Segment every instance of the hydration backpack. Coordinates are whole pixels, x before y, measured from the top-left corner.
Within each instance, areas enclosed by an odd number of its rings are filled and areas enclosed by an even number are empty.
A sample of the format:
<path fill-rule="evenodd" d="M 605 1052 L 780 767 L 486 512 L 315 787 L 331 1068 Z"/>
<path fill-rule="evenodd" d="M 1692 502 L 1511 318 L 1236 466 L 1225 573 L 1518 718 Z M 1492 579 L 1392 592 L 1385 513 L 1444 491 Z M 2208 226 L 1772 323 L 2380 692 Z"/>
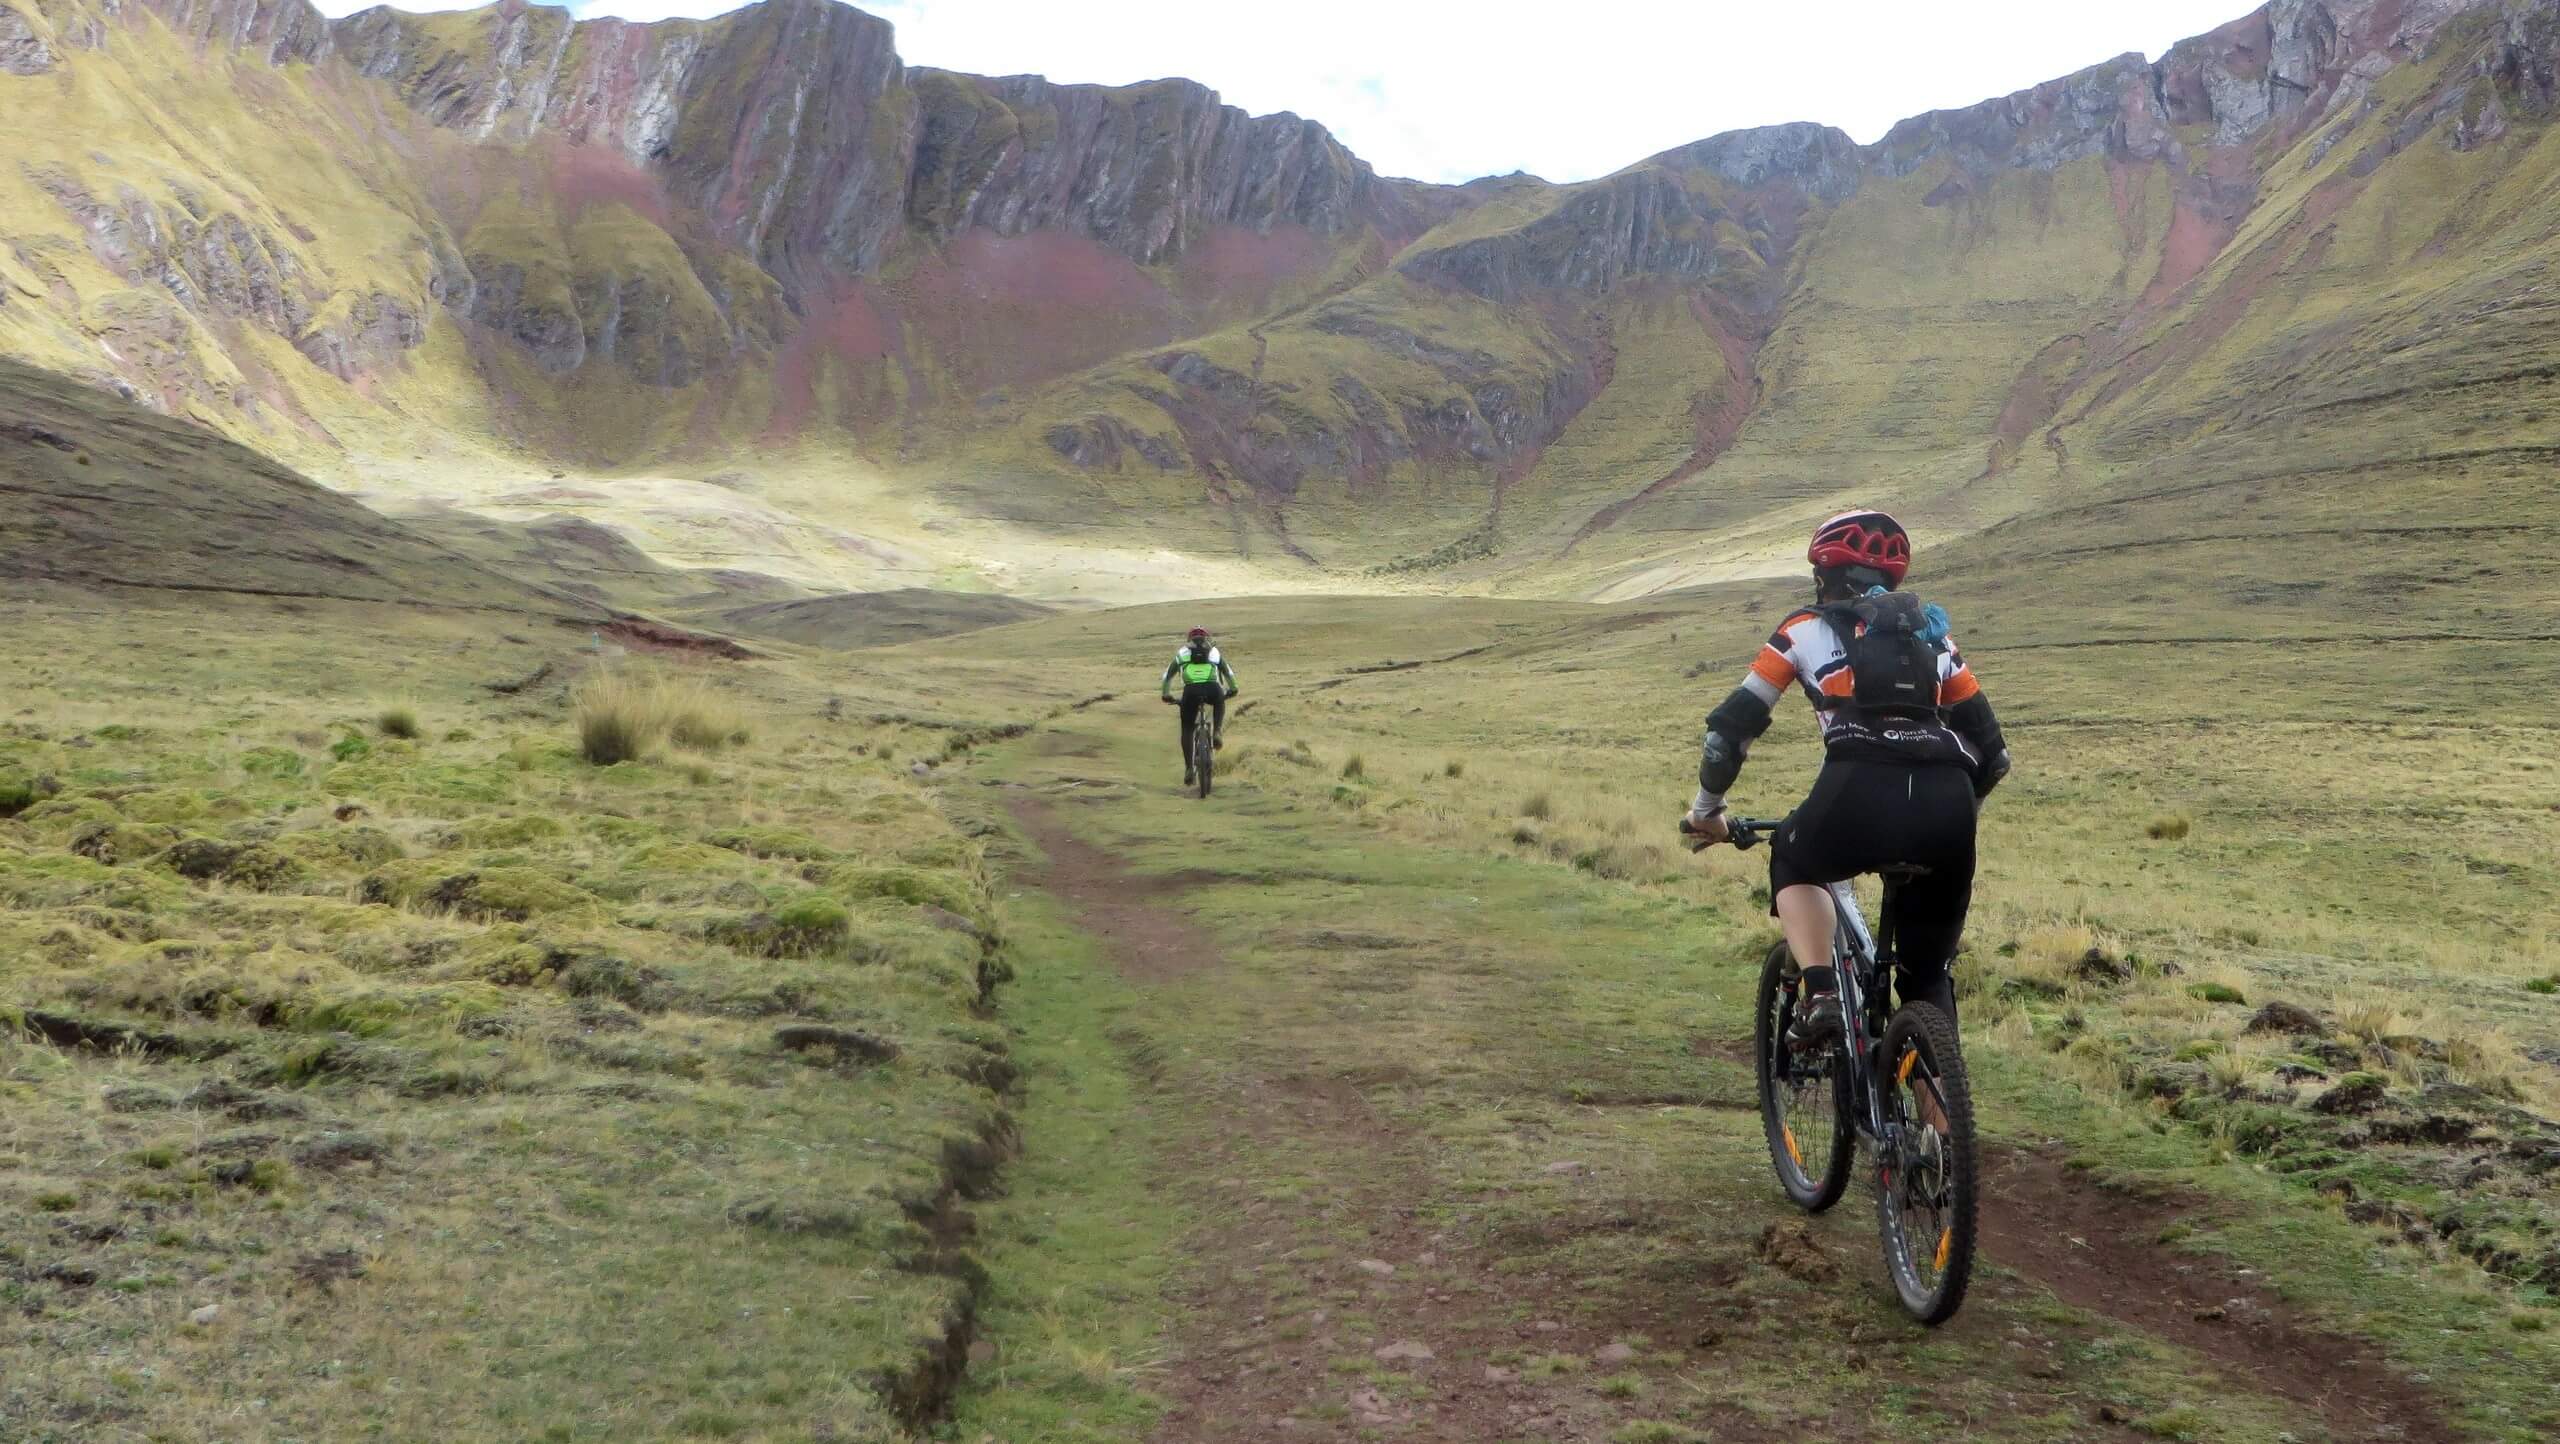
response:
<path fill-rule="evenodd" d="M 1841 642 L 1851 672 L 1852 690 L 1849 702 L 1859 710 L 1893 716 L 1934 717 L 1938 715 L 1939 660 L 1947 633 L 1946 614 L 1909 593 L 1877 591 L 1859 600 L 1827 605 L 1822 612 Z"/>

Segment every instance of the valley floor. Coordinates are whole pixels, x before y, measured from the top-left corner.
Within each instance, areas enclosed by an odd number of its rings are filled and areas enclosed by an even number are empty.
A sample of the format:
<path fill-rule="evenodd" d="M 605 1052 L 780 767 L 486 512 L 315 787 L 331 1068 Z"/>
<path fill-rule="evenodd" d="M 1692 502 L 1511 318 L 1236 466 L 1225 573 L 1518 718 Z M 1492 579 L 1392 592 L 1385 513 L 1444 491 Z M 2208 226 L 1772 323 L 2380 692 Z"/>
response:
<path fill-rule="evenodd" d="M 0 1435 L 49 1439 L 460 1437 L 1034 1441 L 1750 1441 L 1873 1432 L 1921 1440 L 2530 1440 L 2560 1429 L 2551 940 L 2528 901 L 2549 888 L 2554 802 L 2535 726 L 2401 720 L 2360 733 L 2358 757 L 2306 744 L 2301 716 L 2195 717 L 2167 733 L 2148 700 L 2222 698 L 2219 644 L 2071 653 L 2024 644 L 1980 653 L 2027 761 L 1986 821 L 1986 882 L 1960 976 L 1992 1162 L 1986 1274 L 1952 1326 L 1919 1331 L 1888 1296 L 1864 1193 L 1805 1221 L 1774 1190 L 1744 1058 L 1751 968 L 1770 938 L 1755 860 L 1667 847 L 1699 709 L 1759 633 L 1764 597 L 1622 609 L 1471 600 L 1279 599 L 1075 614 L 908 647 L 729 660 L 619 655 L 581 626 L 245 600 L 183 611 L 45 599 L 1 744 L 20 811 L 0 826 L 6 1041 Z M 1182 795 L 1156 640 L 1207 614 L 1246 680 L 1214 798 Z M 571 719 L 596 674 L 682 684 L 739 725 L 606 768 L 581 758 Z M 1781 809 L 1811 770 L 1810 727 L 1797 717 L 1753 759 L 1752 811 Z M 2251 1026 L 2269 1000 L 2320 1014 L 2300 1037 Z M 2308 702 L 2350 668 L 2313 650 L 2302 663 Z M 201 877 L 197 855 L 286 861 Z"/>
<path fill-rule="evenodd" d="M 1451 767 L 1345 756 L 1362 724 L 1339 719 L 1314 747 L 1274 731 L 1324 725 L 1323 682 L 1300 668 L 1315 641 L 1292 644 L 1286 694 L 1237 717 L 1216 797 L 1181 793 L 1169 712 L 1138 692 L 1060 717 L 944 786 L 946 801 L 1008 831 L 996 854 L 1024 974 L 1007 999 L 1026 1067 L 1021 1190 L 985 1215 L 996 1293 L 952 1435 L 969 1440 L 1732 1440 L 1852 1437 L 1883 1428 L 1913 1439 L 2329 1441 L 2544 1438 L 2560 1421 L 2546 1293 L 2504 1286 L 2440 1243 L 2416 1249 L 2344 1212 L 2285 1149 L 2234 1147 L 2230 1121 L 2055 1051 L 2080 1017 L 2203 1007 L 2071 988 L 2071 1020 L 2022 1008 L 2000 914 L 1987 919 L 1968 991 L 1968 1033 L 1991 1140 L 1985 1276 L 1957 1322 L 1933 1333 L 1906 1323 L 1887 1290 L 1864 1186 L 1829 1217 L 1800 1221 L 1771 1181 L 1748 1071 L 1748 988 L 1771 931 L 1705 881 L 1681 886 L 1524 846 L 1510 822 L 1450 826 L 1447 819 L 1517 807 L 1498 758 L 1454 740 L 1428 681 L 1352 670 L 1405 743 L 1450 740 Z M 1518 621 L 1429 603 L 1444 651 Z M 2417 1173 L 2419 1158 L 2377 1146 L 2360 1179 Z M 1103 1274 L 1060 1260 L 1063 1249 L 1113 1258 Z"/>

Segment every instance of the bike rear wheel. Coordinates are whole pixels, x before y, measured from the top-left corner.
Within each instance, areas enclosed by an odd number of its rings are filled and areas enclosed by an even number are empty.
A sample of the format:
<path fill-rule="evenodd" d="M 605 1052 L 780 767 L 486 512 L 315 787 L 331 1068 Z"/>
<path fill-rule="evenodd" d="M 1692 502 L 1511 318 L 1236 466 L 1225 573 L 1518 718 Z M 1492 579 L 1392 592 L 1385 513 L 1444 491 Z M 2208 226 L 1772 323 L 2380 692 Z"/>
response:
<path fill-rule="evenodd" d="M 1835 1045 L 1814 1058 L 1793 1053 L 1785 1037 L 1803 997 L 1803 985 L 1785 943 L 1780 941 L 1766 955 L 1756 994 L 1754 1054 L 1757 1089 L 1772 1166 L 1789 1200 L 1809 1212 L 1820 1213 L 1837 1203 L 1845 1190 L 1853 1163 L 1856 1137 L 1849 1103 L 1845 1053 Z"/>
<path fill-rule="evenodd" d="M 1898 1124 L 1899 1148 L 1878 1148 L 1878 1220 L 1889 1272 L 1905 1309 L 1923 1324 L 1941 1324 L 1958 1312 L 1968 1286 L 1976 1244 L 1978 1175 L 1973 1104 L 1955 1021 L 1933 1003 L 1905 1003 L 1888 1024 L 1882 1050 L 1882 1072 L 1875 1082 L 1884 1097 L 1887 1124 Z M 1928 1122 L 1928 1103 L 1943 1119 L 1943 1129 Z"/>

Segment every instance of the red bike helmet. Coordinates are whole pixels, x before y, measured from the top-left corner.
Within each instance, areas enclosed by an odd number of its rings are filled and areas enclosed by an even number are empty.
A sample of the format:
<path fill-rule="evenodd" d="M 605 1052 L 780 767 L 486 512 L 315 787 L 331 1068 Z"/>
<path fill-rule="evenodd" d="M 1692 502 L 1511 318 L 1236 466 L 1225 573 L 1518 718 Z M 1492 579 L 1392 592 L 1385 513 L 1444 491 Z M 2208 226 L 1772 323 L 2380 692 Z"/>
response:
<path fill-rule="evenodd" d="M 1907 531 L 1893 518 L 1882 511 L 1845 511 L 1819 525 L 1808 549 L 1808 559 L 1816 568 L 1868 567 L 1886 576 L 1889 586 L 1899 589 L 1907 572 L 1912 552 Z"/>
<path fill-rule="evenodd" d="M 1189 641 L 1204 641 L 1208 639 L 1210 634 L 1204 627 L 1192 627 L 1186 636 Z"/>

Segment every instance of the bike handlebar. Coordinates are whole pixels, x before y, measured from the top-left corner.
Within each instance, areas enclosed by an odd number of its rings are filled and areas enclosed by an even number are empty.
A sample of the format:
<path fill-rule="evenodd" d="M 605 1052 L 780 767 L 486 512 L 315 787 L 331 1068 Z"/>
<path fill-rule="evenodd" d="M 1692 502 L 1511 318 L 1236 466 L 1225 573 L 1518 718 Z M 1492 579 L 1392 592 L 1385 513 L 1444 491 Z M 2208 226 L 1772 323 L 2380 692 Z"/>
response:
<path fill-rule="evenodd" d="M 1779 820 L 1729 818 L 1727 822 L 1728 832 L 1727 840 L 1739 851 L 1747 851 L 1772 837 L 1781 824 Z M 1679 825 L 1680 835 L 1689 840 L 1692 851 L 1702 851 L 1710 845 L 1693 832 L 1687 818 L 1683 816 Z"/>

